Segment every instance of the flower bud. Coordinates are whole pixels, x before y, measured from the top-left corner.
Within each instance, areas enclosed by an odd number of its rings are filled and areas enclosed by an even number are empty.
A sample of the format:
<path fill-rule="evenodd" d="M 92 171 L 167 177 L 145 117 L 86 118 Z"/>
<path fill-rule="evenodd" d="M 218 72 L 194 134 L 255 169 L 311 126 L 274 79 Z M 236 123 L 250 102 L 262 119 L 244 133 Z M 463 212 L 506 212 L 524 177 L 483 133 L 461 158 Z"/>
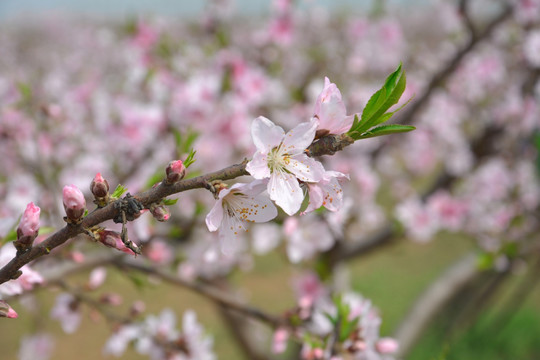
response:
<path fill-rule="evenodd" d="M 109 190 L 109 185 L 107 181 L 102 177 L 100 173 L 97 173 L 95 177 L 92 181 L 90 187 L 90 189 L 92 193 L 96 198 L 97 199 L 105 198 L 108 196 Z"/>
<path fill-rule="evenodd" d="M 166 183 L 168 184 L 172 184 L 182 179 L 185 175 L 186 169 L 182 161 L 181 160 L 177 160 L 175 161 L 171 161 L 168 165 L 166 169 L 167 178 L 166 179 Z"/>
<path fill-rule="evenodd" d="M 15 318 L 19 317 L 18 316 L 14 309 L 12 309 L 10 305 L 6 302 L 2 300 L 0 300 L 0 317 Z"/>
<path fill-rule="evenodd" d="M 84 214 L 86 207 L 86 202 L 84 196 L 80 190 L 76 186 L 72 185 L 68 185 L 63 188 L 63 203 L 66 213 L 68 221 L 72 223 L 78 223 L 81 219 Z"/>
<path fill-rule="evenodd" d="M 109 247 L 117 249 L 126 253 L 134 255 L 134 252 L 130 249 L 126 247 L 121 238 L 120 234 L 114 231 L 106 230 L 100 230 L 97 234 L 97 240 Z M 137 246 L 134 244 L 133 242 L 133 246 Z"/>
<path fill-rule="evenodd" d="M 168 221 L 170 217 L 170 213 L 168 209 L 168 208 L 163 205 L 152 204 L 150 207 L 150 211 L 154 218 L 158 221 L 163 222 Z"/>
<path fill-rule="evenodd" d="M 17 229 L 17 240 L 13 243 L 16 249 L 18 254 L 23 253 L 31 247 L 33 242 L 38 235 L 39 227 L 40 208 L 36 206 L 31 201 L 27 206 Z"/>

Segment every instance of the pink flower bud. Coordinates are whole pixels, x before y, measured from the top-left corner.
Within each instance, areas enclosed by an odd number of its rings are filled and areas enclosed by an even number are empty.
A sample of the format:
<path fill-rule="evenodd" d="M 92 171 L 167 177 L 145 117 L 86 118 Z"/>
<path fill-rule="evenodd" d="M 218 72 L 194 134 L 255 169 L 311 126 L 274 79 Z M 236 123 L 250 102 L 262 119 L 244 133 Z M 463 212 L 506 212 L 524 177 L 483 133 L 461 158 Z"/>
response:
<path fill-rule="evenodd" d="M 6 302 L 2 300 L 0 300 L 0 317 L 15 318 L 19 317 L 18 316 L 14 309 L 12 309 L 10 305 Z"/>
<path fill-rule="evenodd" d="M 132 250 L 126 247 L 121 238 L 120 234 L 116 232 L 108 230 L 102 230 L 97 233 L 99 241 L 105 245 L 119 250 L 129 254 L 135 254 Z"/>
<path fill-rule="evenodd" d="M 168 208 L 163 205 L 160 205 L 152 204 L 150 208 L 150 211 L 155 219 L 158 221 L 163 222 L 168 221 L 170 217 L 170 213 L 168 209 Z"/>
<path fill-rule="evenodd" d="M 40 208 L 36 206 L 31 201 L 27 206 L 17 229 L 17 239 L 14 243 L 15 248 L 17 249 L 18 253 L 22 253 L 30 248 L 38 234 L 39 226 Z"/>
<path fill-rule="evenodd" d="M 36 207 L 32 201 L 27 206 L 27 207 L 22 217 L 18 228 L 21 232 L 23 236 L 32 236 L 37 235 L 36 232 L 38 231 L 39 227 L 40 208 L 37 205 Z"/>
<path fill-rule="evenodd" d="M 389 354 L 394 353 L 398 350 L 399 346 L 399 344 L 395 339 L 387 337 L 379 339 L 377 342 L 375 346 L 377 351 L 382 354 Z"/>
<path fill-rule="evenodd" d="M 100 173 L 97 173 L 95 177 L 92 181 L 90 187 L 90 189 L 93 195 L 97 198 L 102 198 L 107 197 L 107 196 L 109 192 L 109 185 L 107 181 L 102 177 Z"/>
<path fill-rule="evenodd" d="M 68 219 L 76 222 L 80 220 L 84 213 L 86 208 L 86 202 L 84 196 L 80 190 L 76 186 L 72 185 L 68 185 L 63 188 L 63 202 L 66 213 Z"/>
<path fill-rule="evenodd" d="M 177 160 L 175 161 L 171 161 L 168 165 L 166 169 L 167 178 L 166 181 L 168 184 L 172 184 L 182 179 L 185 175 L 186 169 L 182 161 L 181 160 Z"/>

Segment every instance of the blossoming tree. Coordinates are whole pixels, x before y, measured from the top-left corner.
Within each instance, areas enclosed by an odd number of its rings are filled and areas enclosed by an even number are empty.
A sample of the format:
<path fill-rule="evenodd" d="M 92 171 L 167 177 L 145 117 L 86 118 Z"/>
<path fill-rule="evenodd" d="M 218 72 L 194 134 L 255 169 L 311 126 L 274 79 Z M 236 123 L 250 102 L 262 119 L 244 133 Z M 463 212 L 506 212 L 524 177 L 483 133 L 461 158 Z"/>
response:
<path fill-rule="evenodd" d="M 540 2 L 517 0 L 496 5 L 489 18 L 474 12 L 469 1 L 439 2 L 408 18 L 376 6 L 371 16 L 328 17 L 316 7 L 302 8 L 289 1 L 276 1 L 267 23 L 238 22 L 225 1 L 212 1 L 198 27 L 161 20 L 140 19 L 123 26 L 91 22 L 74 25 L 73 20 L 7 25 L 0 44 L 5 51 L 0 79 L 0 152 L 3 158 L 0 173 L 0 314 L 3 326 L 35 312 L 38 320 L 44 311 L 34 295 L 41 289 L 61 290 L 47 312 L 69 334 L 77 332 L 85 321 L 84 311 L 112 326 L 98 353 L 112 357 L 130 356 L 129 350 L 152 359 L 216 359 L 212 337 L 192 309 L 183 309 L 180 325 L 172 305 L 149 312 L 154 304 L 135 299 L 126 304 L 120 290 L 100 294 L 111 271 L 145 289 L 158 282 L 192 291 L 213 302 L 245 358 L 359 359 L 388 360 L 406 355 L 433 319 L 453 299 L 460 296 L 471 301 L 455 318 L 470 318 L 510 273 L 526 272 L 525 286 L 516 290 L 508 309 L 524 300 L 538 272 L 537 213 L 540 197 L 536 176 L 539 118 Z M 426 244 L 443 232 L 474 238 L 475 254 L 466 253 L 419 297 L 392 336 L 380 336 L 381 316 L 370 300 L 343 282 L 344 264 L 405 237 Z M 263 254 L 280 253 L 297 269 L 294 299 L 281 314 L 253 305 L 233 281 L 238 271 L 248 272 Z M 51 358 L 54 348 L 53 335 L 39 330 L 20 340 L 20 359 Z M 255 321 L 268 329 L 259 335 Z"/>

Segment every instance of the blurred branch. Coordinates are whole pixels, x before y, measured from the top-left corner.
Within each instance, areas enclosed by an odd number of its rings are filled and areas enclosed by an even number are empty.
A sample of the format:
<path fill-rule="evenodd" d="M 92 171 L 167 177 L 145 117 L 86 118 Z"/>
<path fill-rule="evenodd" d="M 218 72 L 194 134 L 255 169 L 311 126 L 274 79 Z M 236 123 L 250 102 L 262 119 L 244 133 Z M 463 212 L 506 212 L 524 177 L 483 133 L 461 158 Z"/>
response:
<path fill-rule="evenodd" d="M 281 324 L 282 320 L 259 309 L 246 304 L 235 299 L 229 294 L 199 282 L 185 280 L 161 269 L 143 264 L 135 259 L 127 258 L 121 258 L 116 261 L 116 265 L 120 268 L 126 268 L 136 270 L 156 277 L 170 284 L 183 287 L 193 291 L 228 309 L 233 310 L 246 316 L 263 322 L 275 327 Z"/>
<path fill-rule="evenodd" d="M 497 27 L 511 16 L 512 12 L 512 7 L 508 5 L 498 16 L 485 26 L 483 30 L 478 32 L 476 36 L 471 36 L 467 44 L 456 53 L 452 59 L 442 68 L 436 73 L 433 76 L 427 85 L 424 92 L 413 101 L 402 111 L 401 116 L 398 122 L 404 124 L 413 123 L 417 114 L 428 101 L 430 99 L 432 92 L 444 82 L 449 76 L 453 74 L 464 57 L 474 49 L 479 43 L 488 38 Z"/>
<path fill-rule="evenodd" d="M 400 344 L 398 357 L 401 357 L 408 353 L 412 347 L 426 329 L 433 318 L 441 308 L 453 298 L 455 294 L 476 278 L 481 273 L 477 270 L 476 263 L 476 255 L 471 253 L 466 255 L 444 272 L 439 278 L 432 282 L 431 286 L 427 289 L 420 296 L 411 309 L 396 331 L 395 336 Z"/>
<path fill-rule="evenodd" d="M 476 37 L 476 32 L 475 27 L 470 16 L 469 9 L 468 5 L 470 4 L 470 0 L 460 0 L 458 4 L 458 11 L 462 18 L 470 34 L 472 40 Z"/>

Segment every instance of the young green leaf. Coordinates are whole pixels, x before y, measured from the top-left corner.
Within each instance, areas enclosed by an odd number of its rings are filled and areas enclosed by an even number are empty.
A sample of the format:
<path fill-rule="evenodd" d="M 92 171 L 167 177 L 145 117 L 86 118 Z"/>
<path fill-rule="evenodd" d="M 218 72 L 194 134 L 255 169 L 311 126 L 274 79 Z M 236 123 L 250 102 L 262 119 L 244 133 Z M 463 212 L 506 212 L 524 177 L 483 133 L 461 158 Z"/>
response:
<path fill-rule="evenodd" d="M 163 199 L 162 201 L 164 205 L 171 206 L 171 205 L 175 205 L 177 203 L 178 199 Z"/>
<path fill-rule="evenodd" d="M 189 154 L 184 162 L 185 169 L 186 168 L 188 168 L 191 164 L 195 162 L 194 155 L 195 157 L 196 151 L 192 149 L 191 149 L 189 153 Z"/>
<path fill-rule="evenodd" d="M 350 135 L 354 140 L 363 139 L 392 134 L 397 133 L 408 132 L 416 129 L 414 126 L 407 125 L 391 124 L 386 125 L 382 125 L 374 128 L 369 131 L 359 135 L 356 133 Z"/>
<path fill-rule="evenodd" d="M 120 184 L 118 184 L 118 185 L 114 191 L 111 196 L 113 198 L 120 198 L 128 189 L 122 185 Z"/>
<path fill-rule="evenodd" d="M 362 134 L 374 126 L 381 124 L 389 119 L 397 110 L 391 113 L 386 113 L 387 110 L 398 102 L 406 87 L 406 77 L 405 72 L 402 68 L 402 64 L 400 63 L 397 69 L 391 74 L 387 78 L 384 85 L 370 98 L 362 113 L 360 122 L 356 115 L 352 126 L 348 133 L 350 135 L 355 133 L 358 134 Z"/>

